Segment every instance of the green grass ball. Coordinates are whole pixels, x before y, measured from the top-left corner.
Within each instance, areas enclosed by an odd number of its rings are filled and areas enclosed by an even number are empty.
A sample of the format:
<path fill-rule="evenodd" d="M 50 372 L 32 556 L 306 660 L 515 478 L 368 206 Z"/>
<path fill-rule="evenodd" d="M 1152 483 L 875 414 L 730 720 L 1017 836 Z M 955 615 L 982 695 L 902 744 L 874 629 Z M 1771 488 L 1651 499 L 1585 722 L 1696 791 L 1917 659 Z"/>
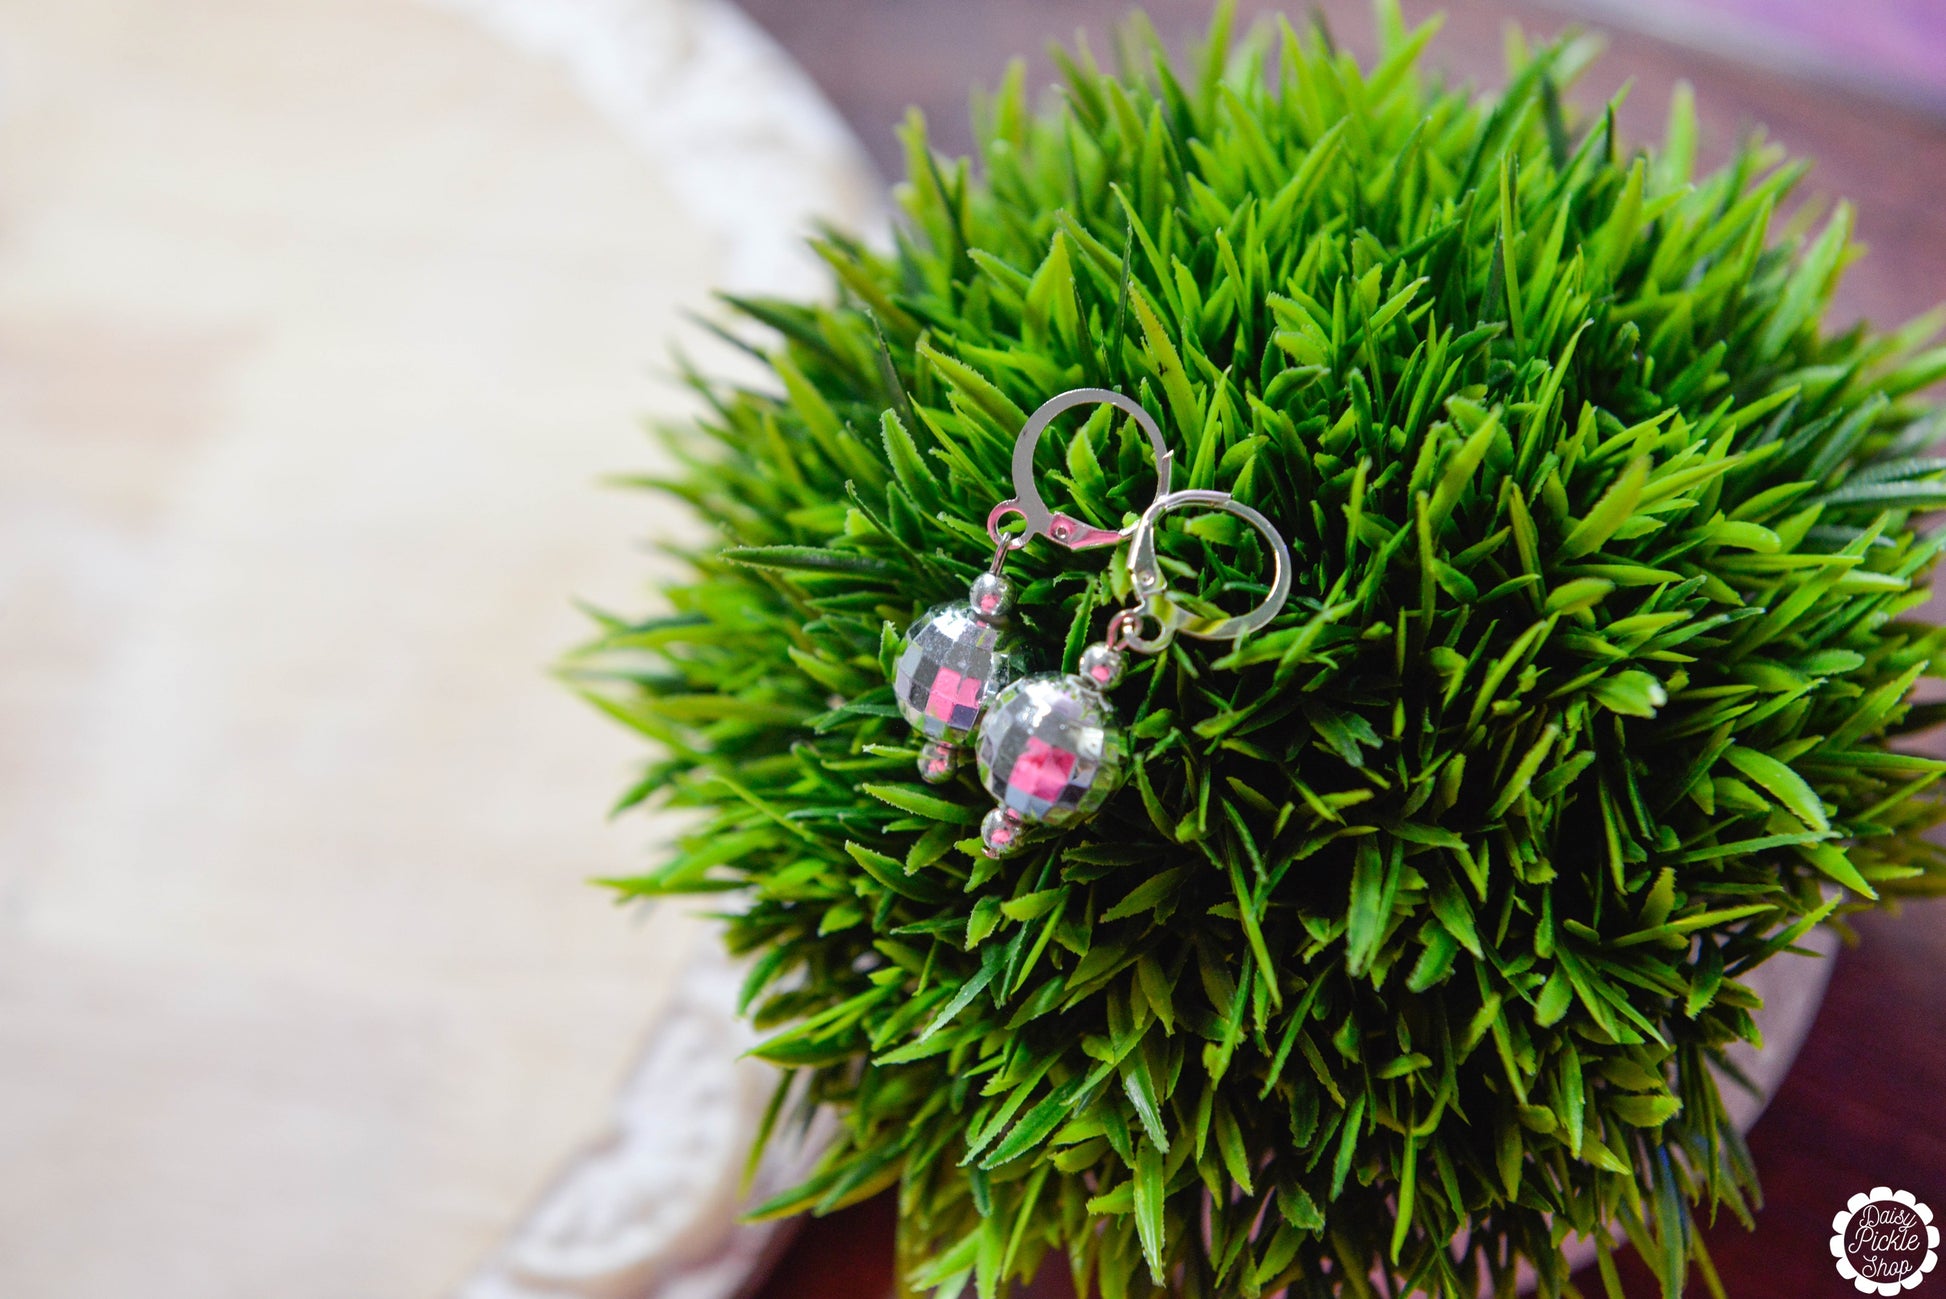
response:
<path fill-rule="evenodd" d="M 1519 55 L 1500 96 L 1454 90 L 1418 70 L 1430 27 L 1407 33 L 1388 2 L 1373 66 L 1277 25 L 1235 42 L 1222 15 L 1201 58 L 1178 65 L 1138 26 L 1115 73 L 1076 52 L 1051 107 L 1031 110 L 1017 68 L 981 108 L 976 161 L 937 158 L 915 118 L 891 252 L 833 233 L 816 243 L 833 276 L 824 301 L 731 300 L 769 382 L 694 379 L 707 413 L 667 433 L 677 468 L 651 486 L 717 525 L 656 618 L 608 621 L 571 670 L 597 702 L 654 742 L 658 755 L 628 799 L 691 810 L 695 830 L 627 895 L 722 894 L 729 945 L 751 961 L 744 999 L 784 1077 L 772 1121 L 833 1109 L 839 1134 L 813 1178 L 764 1212 L 828 1211 L 897 1185 L 903 1287 L 987 1296 L 1065 1250 L 1079 1284 L 1107 1296 L 1324 1296 L 1507 1288 L 1523 1259 L 1559 1295 L 1564 1238 L 1623 1228 L 1674 1295 L 1704 1255 L 1694 1207 L 1750 1213 L 1757 1181 L 1709 1066 L 1754 1031 L 1746 975 L 1819 923 L 1942 880 L 1922 831 L 1940 818 L 1939 764 L 1894 744 L 1936 714 L 1909 696 L 1940 665 L 1941 631 L 1913 618 L 1940 543 L 1913 526 L 1946 492 L 1920 392 L 1946 372 L 1929 320 L 1892 335 L 1823 332 L 1819 318 L 1853 250 L 1849 214 L 1779 216 L 1803 168 L 1755 140 L 1700 177 L 1689 99 L 1679 94 L 1659 151 L 1628 146 L 1608 113 L 1570 115 L 1560 97 L 1589 54 L 1574 42 Z M 1273 624 L 1239 644 L 1182 641 L 1133 665 L 1113 699 L 1131 730 L 1134 774 L 1091 823 L 993 863 L 974 837 L 988 800 L 971 776 L 924 787 L 887 681 L 903 628 L 983 570 L 1015 432 L 1045 397 L 1084 384 L 1129 393 L 1164 421 L 1183 487 L 1226 489 L 1275 520 L 1295 556 L 1294 593 Z M 1097 526 L 1121 527 L 1155 489 L 1140 431 L 1106 407 L 1043 440 L 1042 491 Z M 1022 634 L 1066 670 L 1128 596 L 1115 562 L 1035 543 L 1010 560 Z M 1205 517 L 1163 533 L 1160 548 L 1183 595 L 1241 609 L 1266 579 L 1251 533 Z"/>

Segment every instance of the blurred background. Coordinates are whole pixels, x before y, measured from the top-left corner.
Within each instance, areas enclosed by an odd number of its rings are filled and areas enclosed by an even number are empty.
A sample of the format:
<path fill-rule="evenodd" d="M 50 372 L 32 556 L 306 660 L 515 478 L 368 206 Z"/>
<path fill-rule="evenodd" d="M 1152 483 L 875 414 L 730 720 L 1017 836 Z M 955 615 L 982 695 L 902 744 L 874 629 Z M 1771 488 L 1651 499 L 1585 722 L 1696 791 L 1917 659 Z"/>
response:
<path fill-rule="evenodd" d="M 596 480 L 654 464 L 639 423 L 686 409 L 666 363 L 672 345 L 730 365 L 685 318 L 717 287 L 807 293 L 818 281 L 796 242 L 813 216 L 876 231 L 900 161 L 891 127 L 918 104 L 943 149 L 967 146 L 966 94 L 1019 54 L 1047 82 L 1046 43 L 1084 29 L 1099 52 L 1123 6 L 1106 0 L 576 0 L 0 0 L 0 1296 L 30 1298 L 727 1296 L 776 1242 L 729 1230 L 740 1143 L 762 1092 L 723 1009 L 732 980 L 696 922 L 613 910 L 587 879 L 628 870 L 667 833 L 651 818 L 604 824 L 605 801 L 625 784 L 634 746 L 547 679 L 546 665 L 582 632 L 569 597 L 641 609 L 672 523 Z M 1895 325 L 1946 299 L 1946 4 L 1915 0 L 1456 0 L 1431 59 L 1457 79 L 1497 86 L 1509 22 L 1542 37 L 1579 23 L 1607 31 L 1610 50 L 1573 97 L 1594 106 L 1630 81 L 1624 132 L 1653 140 L 1676 82 L 1694 84 L 1709 160 L 1757 128 L 1819 162 L 1809 189 L 1854 200 L 1869 256 L 1849 274 L 1837 315 Z M 1754 1234 L 1725 1222 L 1708 1239 L 1729 1291 L 1743 1299 L 1849 1293 L 1824 1254 L 1829 1219 L 1853 1192 L 1885 1183 L 1946 1204 L 1944 925 L 1933 906 L 1863 923 L 1795 1069 L 1751 1138 L 1770 1202 Z M 765 1297 L 876 1296 L 889 1290 L 891 1207 L 881 1201 L 810 1226 L 781 1254 Z M 1371 46 L 1363 0 L 1298 8 L 1355 51 Z M 1146 9 L 1172 43 L 1201 31 L 1208 4 L 1158 0 Z"/>

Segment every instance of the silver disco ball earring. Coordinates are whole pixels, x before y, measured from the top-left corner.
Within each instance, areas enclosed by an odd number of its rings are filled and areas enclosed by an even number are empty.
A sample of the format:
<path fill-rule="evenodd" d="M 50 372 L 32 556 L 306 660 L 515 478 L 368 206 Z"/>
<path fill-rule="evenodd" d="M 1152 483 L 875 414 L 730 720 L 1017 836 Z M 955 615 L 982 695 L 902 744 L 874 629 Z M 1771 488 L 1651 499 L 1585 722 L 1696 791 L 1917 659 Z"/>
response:
<path fill-rule="evenodd" d="M 986 852 L 997 857 L 1012 851 L 1029 823 L 1057 827 L 1091 816 L 1122 781 L 1128 752 L 1121 724 L 1102 691 L 1118 681 L 1123 667 L 1121 652 L 1102 643 L 1087 649 L 1080 675 L 1043 674 L 1022 679 L 1002 691 L 979 735 L 977 758 L 981 781 L 1000 803 L 983 820 L 981 835 Z"/>
<path fill-rule="evenodd" d="M 1267 624 L 1284 605 L 1290 589 L 1290 556 L 1283 538 L 1264 515 L 1223 492 L 1192 490 L 1159 496 L 1133 528 L 1128 568 L 1137 603 L 1114 615 L 1104 640 L 1083 650 L 1076 674 L 1043 674 L 1021 678 L 999 691 L 979 729 L 976 751 L 980 779 L 999 804 L 983 819 L 981 837 L 987 855 L 999 858 L 1017 849 L 1031 826 L 1062 827 L 1092 816 L 1115 790 L 1126 774 L 1127 746 L 1120 720 L 1104 694 L 1122 679 L 1128 649 L 1155 655 L 1181 634 L 1213 640 L 1234 640 Z M 1257 607 L 1239 616 L 1194 617 L 1172 601 L 1155 554 L 1155 528 L 1166 511 L 1191 506 L 1227 511 L 1247 521 L 1263 536 L 1272 553 L 1274 569 L 1270 591 Z M 1159 630 L 1145 637 L 1141 628 L 1152 621 Z"/>
<path fill-rule="evenodd" d="M 920 776 L 931 784 L 949 779 L 990 704 L 1026 669 L 1023 654 L 1007 622 L 1014 594 L 1002 571 L 1007 556 L 1042 535 L 1072 551 L 1118 544 L 1132 534 L 1133 528 L 1109 531 L 1047 508 L 1034 481 L 1033 456 L 1041 436 L 1056 415 L 1079 405 L 1110 404 L 1134 417 L 1151 442 L 1158 477 L 1157 502 L 1168 496 L 1173 458 L 1155 421 L 1137 402 L 1105 389 L 1075 389 L 1057 395 L 1035 411 L 1017 437 L 1012 460 L 1013 497 L 993 507 L 986 526 L 996 548 L 988 571 L 974 579 L 967 600 L 935 607 L 909 627 L 892 675 L 896 701 L 903 716 L 924 738 L 917 763 Z M 1003 533 L 1002 526 L 1018 514 L 1024 525 L 1017 533 Z"/>
<path fill-rule="evenodd" d="M 1012 603 L 1012 589 L 1003 576 L 989 571 L 975 580 L 965 601 L 935 607 L 909 628 L 894 670 L 895 701 L 904 717 L 924 738 L 918 761 L 919 773 L 930 784 L 950 778 L 962 746 L 974 734 L 982 715 L 995 696 L 1025 669 L 1017 637 L 1004 623 Z"/>

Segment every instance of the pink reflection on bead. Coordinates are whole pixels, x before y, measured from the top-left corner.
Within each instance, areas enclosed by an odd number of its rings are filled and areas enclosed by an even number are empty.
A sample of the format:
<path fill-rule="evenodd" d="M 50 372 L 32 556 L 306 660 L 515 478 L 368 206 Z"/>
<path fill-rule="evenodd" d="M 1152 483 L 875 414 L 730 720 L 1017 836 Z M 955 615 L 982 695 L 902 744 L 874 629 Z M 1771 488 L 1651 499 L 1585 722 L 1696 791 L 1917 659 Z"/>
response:
<path fill-rule="evenodd" d="M 1051 801 L 1058 799 L 1066 786 L 1077 761 L 1076 753 L 1056 748 L 1038 737 L 1030 737 L 1008 777 L 1010 787 L 1030 797 Z"/>
<path fill-rule="evenodd" d="M 978 703 L 982 683 L 978 679 L 965 675 L 941 665 L 929 691 L 926 714 L 950 724 L 954 719 L 955 709 L 976 707 Z"/>
<path fill-rule="evenodd" d="M 960 760 L 957 747 L 937 742 L 927 742 L 921 746 L 917 761 L 918 772 L 925 782 L 931 784 L 943 783 L 951 777 Z"/>
<path fill-rule="evenodd" d="M 1120 682 L 1124 669 L 1125 660 L 1123 653 L 1104 644 L 1089 646 L 1082 654 L 1079 665 L 1080 674 L 1099 689 L 1111 689 Z"/>
<path fill-rule="evenodd" d="M 1018 812 L 1010 808 L 996 807 L 985 816 L 981 828 L 981 836 L 984 853 L 991 858 L 1000 858 L 1017 849 L 1025 823 Z"/>

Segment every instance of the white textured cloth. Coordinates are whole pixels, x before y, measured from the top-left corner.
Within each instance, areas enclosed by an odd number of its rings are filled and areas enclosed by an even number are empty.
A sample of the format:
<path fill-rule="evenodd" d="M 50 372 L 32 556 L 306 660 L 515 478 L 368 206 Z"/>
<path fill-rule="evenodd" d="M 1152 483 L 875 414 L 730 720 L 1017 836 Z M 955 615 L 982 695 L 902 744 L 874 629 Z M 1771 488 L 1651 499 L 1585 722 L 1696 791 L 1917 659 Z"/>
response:
<path fill-rule="evenodd" d="M 680 916 L 618 914 L 587 881 L 646 861 L 645 821 L 601 821 L 638 748 L 545 677 L 546 665 L 584 632 L 570 595 L 640 608 L 650 510 L 595 480 L 650 461 L 637 419 L 683 409 L 675 385 L 654 376 L 681 324 L 715 283 L 801 289 L 809 268 L 796 243 L 813 210 L 854 225 L 871 217 L 876 187 L 831 112 L 747 22 L 715 0 L 65 0 L 0 2 L 0 1295 L 22 1299 L 347 1299 L 473 1294 L 718 1294 L 741 1132 L 760 1093 L 721 1014 L 730 975 Z M 675 1264 L 716 1266 L 715 1290 L 666 1286 Z"/>

